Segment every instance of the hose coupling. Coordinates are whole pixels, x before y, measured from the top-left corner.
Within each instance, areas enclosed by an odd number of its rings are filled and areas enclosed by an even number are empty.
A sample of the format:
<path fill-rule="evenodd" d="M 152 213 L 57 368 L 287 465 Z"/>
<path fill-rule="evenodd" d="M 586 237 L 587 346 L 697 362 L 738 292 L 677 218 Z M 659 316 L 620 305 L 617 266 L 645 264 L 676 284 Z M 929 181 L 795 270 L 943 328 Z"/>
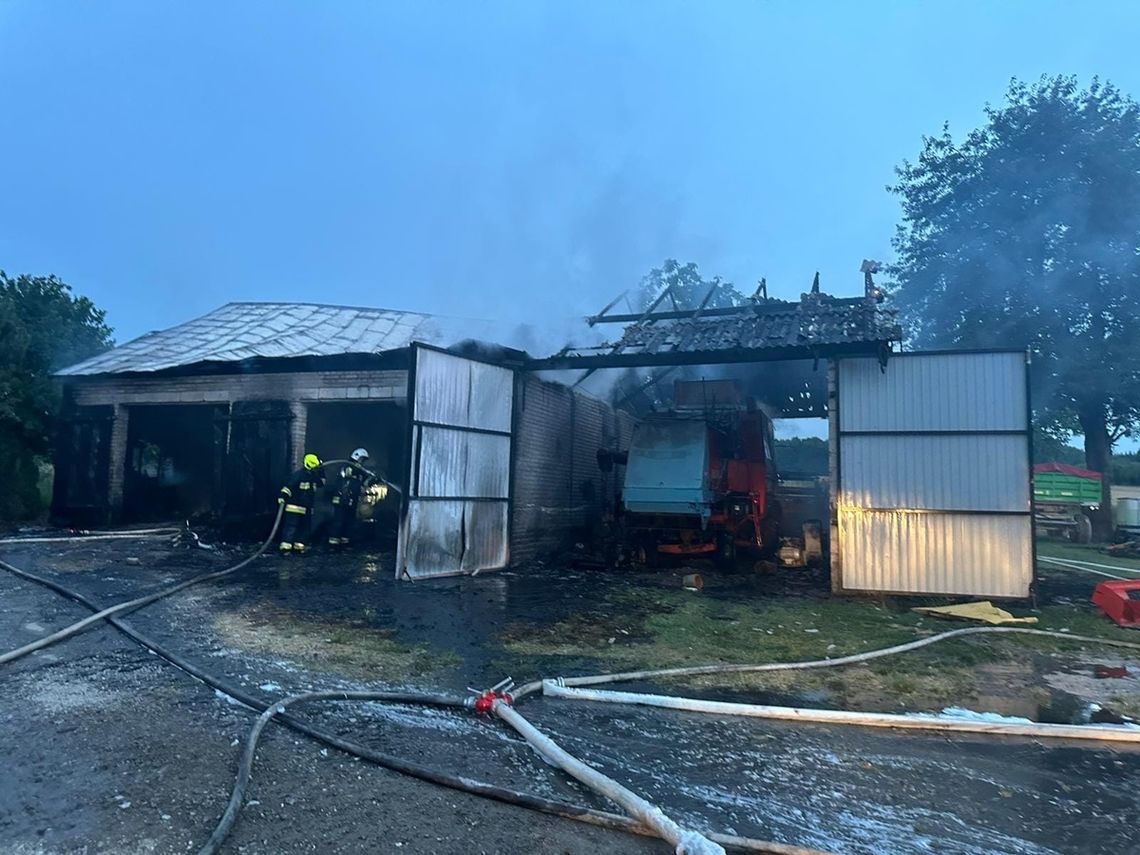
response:
<path fill-rule="evenodd" d="M 466 705 L 473 709 L 475 713 L 480 714 L 490 713 L 496 701 L 501 701 L 509 705 L 513 705 L 513 698 L 510 693 L 514 687 L 514 681 L 510 678 L 506 678 L 494 686 L 481 692 L 468 686 L 468 691 L 473 692 L 473 697 L 466 699 Z"/>

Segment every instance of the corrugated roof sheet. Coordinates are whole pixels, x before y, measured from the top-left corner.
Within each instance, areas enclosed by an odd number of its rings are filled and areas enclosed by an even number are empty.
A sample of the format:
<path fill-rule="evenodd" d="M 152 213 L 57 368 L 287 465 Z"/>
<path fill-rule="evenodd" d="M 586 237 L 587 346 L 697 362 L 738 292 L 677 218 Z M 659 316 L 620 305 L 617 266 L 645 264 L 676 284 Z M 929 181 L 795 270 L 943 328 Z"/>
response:
<path fill-rule="evenodd" d="M 743 312 L 738 316 L 683 319 L 665 322 L 650 322 L 628 326 L 621 339 L 615 343 L 622 353 L 707 352 L 742 349 L 757 350 L 789 347 L 899 341 L 902 336 L 895 311 L 881 307 L 871 300 L 855 299 L 838 299 L 822 294 L 805 294 L 799 302 L 772 301 L 758 304 L 754 313 Z"/>
<path fill-rule="evenodd" d="M 314 304 L 235 302 L 181 325 L 145 335 L 58 372 L 63 377 L 128 372 L 152 372 L 206 362 L 235 362 L 257 357 L 277 358 L 377 353 L 404 348 L 414 341 L 447 346 L 493 334 L 492 323 L 455 319 L 410 312 Z"/>

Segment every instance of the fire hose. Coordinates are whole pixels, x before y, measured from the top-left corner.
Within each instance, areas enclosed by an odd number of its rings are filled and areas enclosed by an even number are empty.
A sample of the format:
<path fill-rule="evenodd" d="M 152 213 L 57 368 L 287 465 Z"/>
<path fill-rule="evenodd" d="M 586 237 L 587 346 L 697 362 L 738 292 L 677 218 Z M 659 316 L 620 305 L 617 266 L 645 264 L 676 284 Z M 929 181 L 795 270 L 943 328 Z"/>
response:
<path fill-rule="evenodd" d="M 723 851 L 713 840 L 760 852 L 806 853 L 810 850 L 753 840 L 683 830 L 643 799 L 572 757 L 537 731 L 502 700 L 493 700 L 490 709 L 524 736 L 534 749 L 578 779 L 619 803 L 636 816 L 636 820 L 504 789 L 423 766 L 359 746 L 282 715 L 284 724 L 337 748 L 405 774 L 494 799 L 613 828 L 644 833 L 648 830 L 675 845 L 677 853 L 711 853 Z M 123 622 L 117 617 L 200 582 L 223 577 L 240 570 L 262 554 L 274 539 L 283 514 L 280 508 L 269 536 L 256 552 L 233 567 L 197 576 L 178 585 L 101 610 L 86 598 L 57 584 L 0 561 L 0 568 L 44 585 L 90 608 L 95 614 L 52 635 L 0 656 L 1 665 L 74 635 L 99 620 L 105 620 L 153 652 L 216 689 L 263 713 L 251 732 L 230 803 L 214 835 L 202 852 L 214 852 L 236 820 L 260 731 L 273 717 L 282 714 L 287 704 L 280 702 L 271 706 L 222 681 L 164 649 Z M 1008 632 L 1055 637 L 1073 641 L 1139 649 L 1140 644 L 1054 632 L 1013 627 L 981 627 L 955 630 L 883 649 L 832 659 L 745 665 L 713 665 L 559 678 L 562 686 L 585 686 L 644 679 L 724 673 L 742 673 L 840 666 L 914 650 L 942 640 L 969 635 Z M 353 700 L 398 700 L 421 703 L 442 703 L 442 696 L 402 693 L 353 693 L 357 698 L 340 693 L 316 693 L 287 699 L 288 703 L 322 699 Z M 544 688 L 541 680 L 525 685 L 515 696 L 518 700 Z M 673 699 L 679 702 L 701 703 L 695 699 Z"/>
<path fill-rule="evenodd" d="M 1011 633 L 1063 639 L 1072 642 L 1098 644 L 1127 649 L 1140 650 L 1140 643 L 1020 627 L 985 626 L 951 630 L 906 643 L 836 658 L 778 663 L 740 664 L 721 664 L 632 671 L 584 676 L 558 678 L 559 683 L 566 687 L 583 687 L 614 683 L 669 678 L 724 674 L 756 673 L 789 670 L 800 670 L 841 666 L 860 663 L 915 650 L 953 638 L 981 635 Z M 514 695 L 517 701 L 543 689 L 544 681 L 540 679 L 523 685 Z"/>
<path fill-rule="evenodd" d="M 240 562 L 226 569 L 204 573 L 167 588 L 99 610 L 94 614 L 56 632 L 21 647 L 0 655 L 0 665 L 6 664 L 78 634 L 91 625 L 100 621 L 138 609 L 199 583 L 228 576 L 244 568 L 265 552 L 275 537 L 283 515 L 284 507 L 279 507 L 270 534 L 255 552 Z"/>
<path fill-rule="evenodd" d="M 0 654 L 0 665 L 6 664 L 78 634 L 93 624 L 116 615 L 124 614 L 138 609 L 199 583 L 229 576 L 247 566 L 266 551 L 273 541 L 282 521 L 284 506 L 279 506 L 273 525 L 265 540 L 255 552 L 240 562 L 226 569 L 204 573 L 165 589 L 111 606 L 56 632 L 16 649 Z M 177 533 L 178 529 L 150 529 L 126 533 L 107 533 L 61 538 L 25 538 L 0 541 L 0 545 L 6 542 L 15 544 L 95 539 L 112 539 L 155 536 Z M 391 483 L 352 460 L 337 459 L 323 462 L 322 467 L 345 464 L 352 466 L 399 492 L 399 487 Z"/>
<path fill-rule="evenodd" d="M 427 782 L 495 801 L 605 828 L 639 835 L 658 836 L 642 823 L 629 817 L 518 791 L 430 767 L 353 742 L 281 712 L 274 711 L 266 720 L 275 718 L 289 728 L 338 750 L 396 772 Z M 271 704 L 208 672 L 139 631 L 114 613 L 103 618 L 123 634 L 197 680 L 258 712 L 264 713 L 282 706 L 282 702 Z M 819 850 L 731 835 L 711 832 L 703 835 L 713 841 L 735 849 L 771 855 L 829 855 Z M 28 581 L 37 583 L 95 612 L 105 611 L 85 596 L 55 581 L 32 573 L 0 560 L 0 568 Z M 244 753 L 237 780 L 247 782 L 253 759 L 253 748 Z M 255 734 L 251 732 L 249 745 L 255 745 L 264 725 Z M 344 692 L 334 692 L 329 700 L 344 699 Z M 475 703 L 476 711 L 488 711 L 491 706 Z M 232 828 L 233 820 L 228 820 L 228 827 Z"/>

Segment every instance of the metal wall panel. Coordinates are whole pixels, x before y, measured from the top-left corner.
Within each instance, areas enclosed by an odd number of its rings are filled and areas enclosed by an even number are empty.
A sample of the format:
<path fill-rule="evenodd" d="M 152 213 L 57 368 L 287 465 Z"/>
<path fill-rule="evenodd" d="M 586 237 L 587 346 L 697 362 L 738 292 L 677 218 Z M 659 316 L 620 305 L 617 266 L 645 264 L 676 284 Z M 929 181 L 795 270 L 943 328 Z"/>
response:
<path fill-rule="evenodd" d="M 986 511 L 1028 511 L 1030 499 L 1029 481 L 1026 474 L 1028 454 L 1027 437 L 1019 435 L 952 434 L 928 436 L 906 435 L 847 435 L 842 440 L 840 505 L 864 508 L 930 509 Z"/>
<path fill-rule="evenodd" d="M 461 572 L 468 573 L 504 567 L 508 560 L 507 540 L 504 534 L 507 530 L 508 506 L 503 502 L 466 502 L 464 510 L 464 535 L 466 543 L 460 566 Z"/>
<path fill-rule="evenodd" d="M 454 497 L 508 499 L 511 437 L 424 426 L 419 433 L 422 448 L 417 497 Z"/>
<path fill-rule="evenodd" d="M 414 389 L 411 409 L 412 449 L 406 510 L 400 530 L 397 575 L 417 579 L 505 567 L 510 557 L 508 548 L 514 371 L 420 346 L 414 346 Z"/>
<path fill-rule="evenodd" d="M 1016 352 L 980 353 L 910 354 L 898 355 L 890 359 L 884 373 L 876 359 L 844 359 L 839 361 L 839 407 L 840 429 L 844 431 L 954 431 L 1023 430 L 1026 422 L 1025 354 Z"/>
<path fill-rule="evenodd" d="M 1022 598 L 1028 596 L 1029 570 L 1032 565 L 1032 520 L 1022 516 L 891 512 L 866 512 L 850 509 L 840 509 L 840 546 L 843 557 L 843 586 L 845 590 Z"/>
<path fill-rule="evenodd" d="M 417 360 L 414 419 L 418 421 L 509 433 L 511 428 L 513 373 L 510 369 L 483 363 L 433 350 L 417 349 Z"/>
<path fill-rule="evenodd" d="M 840 562 L 833 580 L 837 590 L 1028 598 L 1034 578 L 1029 419 L 1026 358 L 1022 352 L 894 354 L 883 369 L 877 359 L 843 359 L 838 362 L 838 452 L 837 519 Z"/>

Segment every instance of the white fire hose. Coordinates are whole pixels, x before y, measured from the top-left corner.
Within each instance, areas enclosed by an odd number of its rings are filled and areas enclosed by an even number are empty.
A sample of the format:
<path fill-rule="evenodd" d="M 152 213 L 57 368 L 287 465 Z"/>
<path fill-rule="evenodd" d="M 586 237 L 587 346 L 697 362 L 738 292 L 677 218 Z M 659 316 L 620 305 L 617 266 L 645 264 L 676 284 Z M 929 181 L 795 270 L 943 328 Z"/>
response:
<path fill-rule="evenodd" d="M 734 703 L 683 697 L 601 690 L 567 688 L 558 680 L 543 680 L 543 695 L 554 698 L 645 706 L 711 714 L 837 725 L 850 725 L 1026 737 L 1140 743 L 1140 726 L 1094 726 L 976 720 L 965 718 L 889 714 Z"/>
<path fill-rule="evenodd" d="M 492 705 L 492 711 L 522 736 L 533 749 L 548 761 L 590 788 L 621 806 L 635 819 L 641 822 L 674 847 L 675 855 L 725 855 L 725 850 L 699 832 L 683 829 L 659 809 L 620 784 L 570 755 L 552 740 L 541 733 L 507 703 L 497 699 Z"/>

